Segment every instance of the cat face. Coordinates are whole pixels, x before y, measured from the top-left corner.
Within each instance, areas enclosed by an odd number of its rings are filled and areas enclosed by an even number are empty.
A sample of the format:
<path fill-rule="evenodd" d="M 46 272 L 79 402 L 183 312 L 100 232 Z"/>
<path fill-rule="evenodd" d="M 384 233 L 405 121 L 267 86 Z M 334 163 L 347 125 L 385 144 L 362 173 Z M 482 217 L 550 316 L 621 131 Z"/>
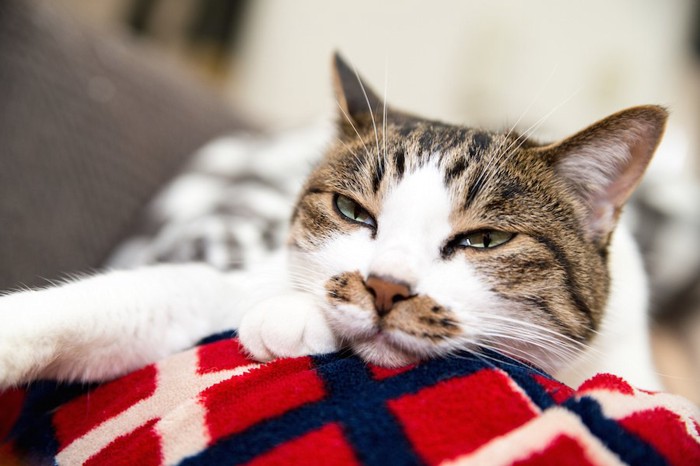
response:
<path fill-rule="evenodd" d="M 317 294 L 324 304 L 327 319 L 338 337 L 369 362 L 392 367 L 459 350 L 494 349 L 552 371 L 575 357 L 597 331 L 604 313 L 610 280 L 607 262 L 608 244 L 622 206 L 638 182 L 660 138 L 667 113 L 659 107 L 641 107 L 618 113 L 559 143 L 542 146 L 514 133 L 500 133 L 430 121 L 388 109 L 337 56 L 336 87 L 342 115 L 338 138 L 308 179 L 293 214 L 290 242 L 292 276 L 298 286 Z"/>

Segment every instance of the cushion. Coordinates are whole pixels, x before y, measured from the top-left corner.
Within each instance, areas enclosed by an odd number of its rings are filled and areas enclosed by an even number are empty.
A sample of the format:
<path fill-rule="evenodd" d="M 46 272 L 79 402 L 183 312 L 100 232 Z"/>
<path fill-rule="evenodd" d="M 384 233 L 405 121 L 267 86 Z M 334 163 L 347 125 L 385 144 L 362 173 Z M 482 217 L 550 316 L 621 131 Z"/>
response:
<path fill-rule="evenodd" d="M 232 333 L 207 338 L 200 345 L 108 383 L 84 385 L 41 382 L 0 394 L 0 439 L 0 465 L 22 460 L 40 463 L 108 465 L 301 464 L 355 465 L 360 464 L 545 464 L 700 464 L 700 417 L 695 406 L 678 396 L 635 389 L 616 375 L 599 374 L 573 390 L 535 368 L 496 353 L 460 354 L 398 369 L 387 369 L 368 365 L 355 356 L 342 353 L 277 360 L 263 365 L 247 358 Z"/>

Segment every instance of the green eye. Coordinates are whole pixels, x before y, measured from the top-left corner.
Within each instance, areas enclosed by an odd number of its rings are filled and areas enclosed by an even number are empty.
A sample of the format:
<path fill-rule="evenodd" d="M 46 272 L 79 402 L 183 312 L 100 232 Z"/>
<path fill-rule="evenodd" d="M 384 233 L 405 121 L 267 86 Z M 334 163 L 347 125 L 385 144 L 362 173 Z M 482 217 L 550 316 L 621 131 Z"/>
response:
<path fill-rule="evenodd" d="M 335 206 L 340 214 L 344 217 L 352 221 L 366 225 L 372 228 L 376 228 L 376 222 L 368 212 L 368 211 L 351 199 L 345 196 L 336 193 L 334 201 Z"/>
<path fill-rule="evenodd" d="M 511 240 L 516 235 L 512 233 L 495 230 L 479 230 L 465 235 L 461 238 L 458 244 L 461 247 L 466 247 L 482 249 L 494 248 L 495 247 L 503 244 Z"/>

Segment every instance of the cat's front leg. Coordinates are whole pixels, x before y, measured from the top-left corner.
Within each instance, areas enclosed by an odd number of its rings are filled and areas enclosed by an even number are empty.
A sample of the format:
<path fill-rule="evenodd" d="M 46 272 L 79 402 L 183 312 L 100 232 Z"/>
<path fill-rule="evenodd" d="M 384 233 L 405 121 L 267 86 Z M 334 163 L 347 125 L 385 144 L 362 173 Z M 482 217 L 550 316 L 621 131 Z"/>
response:
<path fill-rule="evenodd" d="M 18 292 L 0 298 L 0 389 L 27 383 L 42 378 L 71 381 L 102 381 L 127 373 L 192 345 L 205 336 L 222 330 L 221 322 L 235 312 L 236 290 L 225 275 L 208 266 L 191 264 L 154 266 L 130 271 L 117 271 L 85 278 L 52 288 Z"/>
<path fill-rule="evenodd" d="M 39 295 L 40 291 L 25 291 L 0 298 L 0 390 L 27 382 L 34 379 L 42 377 L 50 366 L 57 358 L 60 351 L 58 347 L 62 332 L 59 328 L 68 321 L 51 323 L 50 313 L 41 306 L 36 306 L 41 299 Z"/>
<path fill-rule="evenodd" d="M 329 327 L 316 297 L 309 293 L 297 291 L 290 292 L 268 298 L 251 307 L 244 315 L 239 327 L 239 337 L 242 344 L 252 357 L 261 361 L 266 361 L 279 357 L 292 357 L 327 353 L 338 350 L 338 341 Z"/>

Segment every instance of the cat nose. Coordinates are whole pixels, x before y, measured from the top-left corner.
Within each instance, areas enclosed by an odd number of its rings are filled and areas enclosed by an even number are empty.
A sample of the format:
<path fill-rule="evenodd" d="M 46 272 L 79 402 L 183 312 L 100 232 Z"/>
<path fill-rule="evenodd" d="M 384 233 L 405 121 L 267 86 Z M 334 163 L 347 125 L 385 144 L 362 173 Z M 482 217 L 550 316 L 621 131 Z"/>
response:
<path fill-rule="evenodd" d="M 396 303 L 407 299 L 412 296 L 409 285 L 402 282 L 391 277 L 370 275 L 365 282 L 367 288 L 374 298 L 375 308 L 380 317 L 387 315 Z"/>

